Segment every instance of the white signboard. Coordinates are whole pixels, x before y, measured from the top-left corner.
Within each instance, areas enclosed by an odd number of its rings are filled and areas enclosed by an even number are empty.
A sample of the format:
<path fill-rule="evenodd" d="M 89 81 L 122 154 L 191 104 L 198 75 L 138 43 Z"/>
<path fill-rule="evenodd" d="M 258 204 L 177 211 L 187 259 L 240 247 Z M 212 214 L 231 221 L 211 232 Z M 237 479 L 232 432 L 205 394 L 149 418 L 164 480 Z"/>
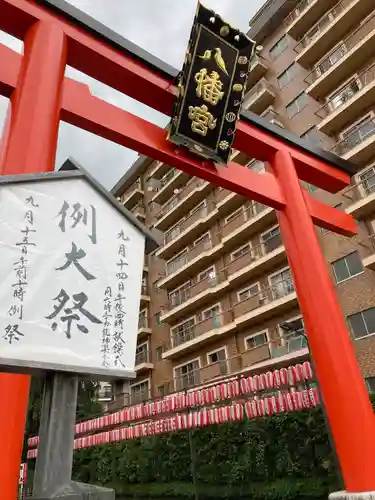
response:
<path fill-rule="evenodd" d="M 97 190 L 83 176 L 69 179 L 50 179 L 0 185 L 0 370 L 10 369 L 21 372 L 25 369 L 39 368 L 126 378 L 134 369 L 145 243 L 145 236 Z"/>

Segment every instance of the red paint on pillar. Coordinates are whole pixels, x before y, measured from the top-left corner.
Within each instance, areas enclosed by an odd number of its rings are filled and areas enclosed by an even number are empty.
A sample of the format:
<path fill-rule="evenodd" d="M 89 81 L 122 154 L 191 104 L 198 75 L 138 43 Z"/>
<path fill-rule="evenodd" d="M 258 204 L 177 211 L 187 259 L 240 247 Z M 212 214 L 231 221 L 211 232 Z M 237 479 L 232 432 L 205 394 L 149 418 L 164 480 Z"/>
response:
<path fill-rule="evenodd" d="M 2 133 L 0 140 L 0 172 L 2 171 L 4 162 L 5 160 L 5 153 L 7 149 L 10 131 L 11 117 L 11 104 L 9 101 L 6 117 L 3 128 Z"/>
<path fill-rule="evenodd" d="M 4 175 L 50 171 L 54 169 L 62 96 L 62 91 L 67 53 L 67 47 L 65 33 L 56 24 L 50 23 L 37 22 L 31 28 L 24 42 L 24 54 L 17 86 L 11 97 L 12 109 L 9 138 L 4 154 L 3 168 L 0 173 Z"/>
<path fill-rule="evenodd" d="M 24 56 L 17 86 L 11 97 L 11 115 L 6 125 L 5 138 L 1 154 L 2 158 L 0 173 L 4 175 L 42 172 L 54 170 L 62 94 L 62 84 L 65 70 L 67 47 L 64 33 L 57 25 L 39 22 L 31 27 L 24 43 Z M 0 456 L 1 484 L 1 500 L 16 500 L 27 409 L 30 384 L 30 377 L 25 375 L 0 374 L 0 392 L 3 396 L 0 414 L 0 426 L 2 438 L 2 452 Z"/>
<path fill-rule="evenodd" d="M 353 346 L 343 317 L 305 200 L 292 158 L 288 152 L 279 151 L 275 156 L 271 166 L 282 190 L 286 204 L 284 210 L 278 212 L 280 227 L 294 279 L 299 302 L 306 327 L 312 355 L 316 365 L 316 370 L 325 404 L 332 434 L 347 491 L 352 492 L 375 491 L 375 419 L 363 377 L 357 362 Z"/>

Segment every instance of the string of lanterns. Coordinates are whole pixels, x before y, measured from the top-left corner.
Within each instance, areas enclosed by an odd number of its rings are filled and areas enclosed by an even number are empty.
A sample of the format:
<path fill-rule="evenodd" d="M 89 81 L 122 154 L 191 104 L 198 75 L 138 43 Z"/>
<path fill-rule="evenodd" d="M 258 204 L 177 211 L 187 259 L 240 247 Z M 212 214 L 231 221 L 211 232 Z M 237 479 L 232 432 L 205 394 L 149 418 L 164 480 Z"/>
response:
<path fill-rule="evenodd" d="M 125 408 L 118 412 L 77 423 L 74 430 L 77 436 L 105 429 L 109 427 L 146 419 L 155 416 L 173 412 L 179 412 L 193 407 L 209 405 L 251 394 L 256 394 L 262 391 L 276 389 L 289 385 L 293 386 L 299 383 L 310 381 L 314 378 L 310 362 L 306 362 L 278 370 L 271 371 L 258 375 L 243 377 L 214 385 L 210 387 L 167 396 L 160 400 L 143 403 Z M 29 449 L 38 446 L 39 436 L 29 438 L 28 443 Z M 264 404 L 269 397 L 257 400 Z"/>
<path fill-rule="evenodd" d="M 316 387 L 299 391 L 279 392 L 277 396 L 266 397 L 261 399 L 253 399 L 243 403 L 236 403 L 222 407 L 206 408 L 183 414 L 178 414 L 157 420 L 141 423 L 100 433 L 77 438 L 74 442 L 74 450 L 80 449 L 127 440 L 183 430 L 201 428 L 211 425 L 257 418 L 269 416 L 280 413 L 300 411 L 304 409 L 315 407 L 319 405 L 319 393 Z M 33 459 L 37 457 L 37 449 L 31 449 L 27 455 L 28 459 Z"/>

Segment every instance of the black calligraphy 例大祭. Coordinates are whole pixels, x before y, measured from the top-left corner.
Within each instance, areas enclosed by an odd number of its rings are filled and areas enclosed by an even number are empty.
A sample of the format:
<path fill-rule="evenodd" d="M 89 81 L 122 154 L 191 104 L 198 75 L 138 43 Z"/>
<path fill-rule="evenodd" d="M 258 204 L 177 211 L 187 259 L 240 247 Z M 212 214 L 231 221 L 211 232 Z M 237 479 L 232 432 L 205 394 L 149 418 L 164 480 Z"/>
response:
<path fill-rule="evenodd" d="M 77 245 L 73 241 L 71 251 L 65 254 L 66 258 L 66 261 L 64 265 L 55 270 L 62 271 L 68 268 L 72 265 L 89 281 L 97 278 L 94 276 L 85 269 L 79 261 L 85 257 L 86 257 L 86 253 L 82 248 L 78 249 Z"/>
<path fill-rule="evenodd" d="M 60 293 L 53 300 L 58 303 L 54 306 L 54 310 L 50 315 L 46 316 L 46 319 L 54 320 L 51 327 L 54 332 L 58 326 L 56 319 L 59 317 L 60 321 L 66 324 L 65 332 L 68 339 L 70 339 L 72 334 L 72 328 L 74 321 L 79 331 L 85 334 L 89 334 L 89 329 L 81 322 L 83 318 L 85 318 L 92 323 L 99 324 L 103 323 L 95 315 L 91 313 L 84 307 L 88 299 L 87 295 L 82 292 L 73 295 L 72 300 L 65 290 L 61 289 Z M 73 304 L 68 307 L 69 301 Z"/>
<path fill-rule="evenodd" d="M 78 202 L 73 204 L 72 206 L 65 200 L 58 214 L 60 221 L 58 225 L 62 232 L 66 232 L 68 226 L 73 229 L 82 224 L 90 229 L 89 236 L 93 244 L 97 243 L 96 213 L 96 208 L 91 204 L 89 210 L 84 207 Z"/>

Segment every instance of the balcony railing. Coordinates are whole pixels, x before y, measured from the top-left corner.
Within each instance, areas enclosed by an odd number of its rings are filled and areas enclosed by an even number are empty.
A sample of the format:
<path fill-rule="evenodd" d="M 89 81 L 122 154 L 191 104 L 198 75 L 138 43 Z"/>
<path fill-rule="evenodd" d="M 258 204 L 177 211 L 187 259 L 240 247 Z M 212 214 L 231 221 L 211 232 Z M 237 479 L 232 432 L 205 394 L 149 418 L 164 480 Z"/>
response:
<path fill-rule="evenodd" d="M 278 234 L 257 246 L 251 248 L 249 252 L 231 261 L 223 268 L 215 272 L 214 276 L 209 276 L 195 283 L 187 288 L 184 288 L 171 293 L 171 297 L 167 304 L 167 309 L 170 311 L 183 304 L 205 291 L 215 287 L 226 281 L 233 274 L 241 270 L 254 263 L 282 245 L 281 235 Z"/>
<path fill-rule="evenodd" d="M 357 93 L 361 92 L 364 88 L 375 80 L 375 64 L 367 69 L 340 90 L 340 93 L 333 97 L 316 112 L 317 116 L 323 119 L 335 112 L 335 111 L 355 97 Z"/>
<path fill-rule="evenodd" d="M 160 186 L 161 188 L 168 184 L 176 175 L 177 174 L 177 170 L 174 168 L 172 168 L 160 181 Z"/>
<path fill-rule="evenodd" d="M 170 276 L 182 268 L 197 257 L 201 253 L 214 247 L 211 240 L 204 240 L 199 244 L 195 246 L 189 251 L 184 254 L 182 254 L 179 258 L 174 261 L 167 264 L 166 269 L 166 276 Z"/>
<path fill-rule="evenodd" d="M 255 86 L 251 87 L 249 91 L 246 94 L 244 100 L 243 107 L 247 109 L 249 107 L 266 91 L 268 91 L 272 94 L 274 92 L 271 85 L 263 78 L 263 79 L 258 82 Z"/>
<path fill-rule="evenodd" d="M 345 10 L 346 4 L 342 1 L 337 4 L 330 10 L 310 29 L 296 46 L 294 50 L 298 53 L 300 53 L 305 49 L 317 38 L 321 35 L 321 34 L 334 20 L 337 17 Z"/>
<path fill-rule="evenodd" d="M 215 206 L 213 203 L 210 203 L 195 211 L 182 221 L 167 232 L 165 233 L 164 240 L 164 246 L 180 236 L 180 234 L 193 225 L 197 221 L 206 217 L 214 210 Z"/>
<path fill-rule="evenodd" d="M 351 32 L 349 36 L 345 38 L 340 46 L 333 49 L 329 52 L 327 54 L 324 58 L 305 78 L 305 82 L 311 85 L 323 75 L 329 71 L 333 67 L 337 65 L 345 55 L 358 45 L 361 40 L 369 34 L 369 25 L 372 26 L 375 17 L 375 13 L 362 24 L 352 32 Z"/>
<path fill-rule="evenodd" d="M 136 353 L 135 362 L 135 366 L 140 365 L 146 363 L 150 363 L 150 353 L 148 350 L 144 350 L 146 351 L 143 351 Z"/>
<path fill-rule="evenodd" d="M 359 125 L 350 132 L 348 136 L 347 136 L 335 145 L 331 150 L 335 154 L 342 156 L 347 154 L 354 148 L 371 137 L 371 136 L 375 134 L 375 118 L 372 117 L 367 120 Z"/>
<path fill-rule="evenodd" d="M 156 214 L 156 219 L 160 219 L 164 216 L 170 211 L 192 192 L 193 190 L 202 185 L 205 181 L 194 177 L 187 182 L 185 187 L 177 194 L 176 194 L 164 204 L 161 208 Z"/>
<path fill-rule="evenodd" d="M 137 179 L 128 189 L 120 198 L 120 201 L 121 203 L 125 203 L 132 195 L 135 191 L 140 190 L 141 192 L 142 188 L 140 179 Z"/>
<path fill-rule="evenodd" d="M 246 314 L 260 307 L 273 302 L 286 296 L 291 294 L 295 291 L 294 284 L 292 279 L 286 279 L 272 286 L 261 290 L 256 294 L 236 303 L 233 307 L 225 311 L 219 312 L 214 312 L 212 316 L 178 331 L 171 331 L 171 348 L 178 347 L 211 331 L 229 324 L 233 322 L 235 318 Z"/>
<path fill-rule="evenodd" d="M 295 8 L 286 18 L 284 22 L 286 27 L 289 27 L 295 20 L 299 18 L 308 7 L 313 1 L 314 0 L 302 0 Z"/>
<path fill-rule="evenodd" d="M 146 285 L 142 285 L 141 290 L 141 295 L 144 296 L 148 296 L 149 294 L 148 286 Z"/>
<path fill-rule="evenodd" d="M 366 198 L 375 192 L 375 170 L 371 169 L 361 175 L 362 179 L 357 182 L 349 187 L 343 192 L 343 197 L 347 198 L 353 202 L 361 200 Z"/>

